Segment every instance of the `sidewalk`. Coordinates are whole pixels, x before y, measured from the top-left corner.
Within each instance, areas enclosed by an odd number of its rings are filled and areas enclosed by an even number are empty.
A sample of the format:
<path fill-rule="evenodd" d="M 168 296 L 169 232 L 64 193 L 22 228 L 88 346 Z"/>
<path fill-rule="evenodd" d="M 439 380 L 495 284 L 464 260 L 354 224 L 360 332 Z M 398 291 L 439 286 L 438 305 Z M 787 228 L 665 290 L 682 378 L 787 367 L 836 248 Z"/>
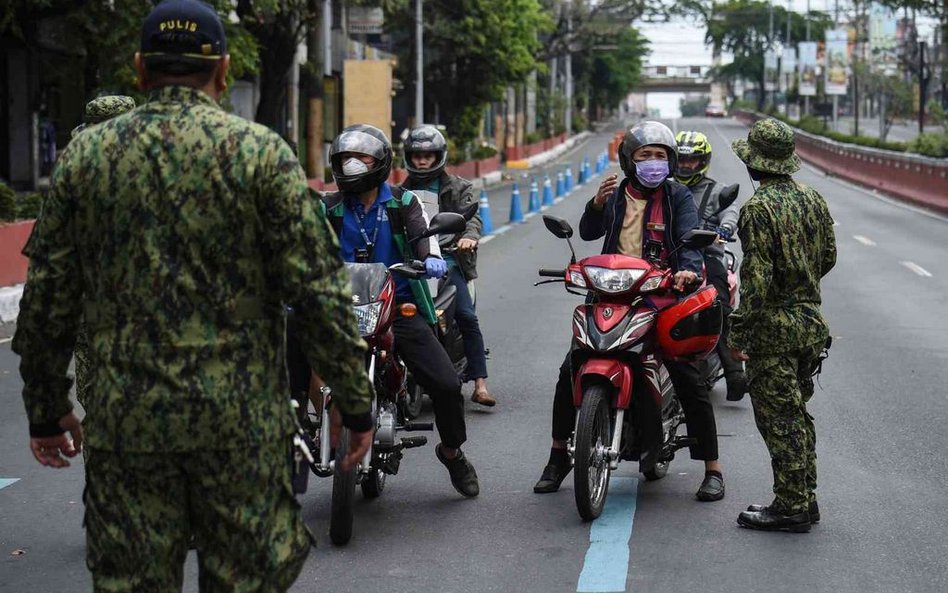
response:
<path fill-rule="evenodd" d="M 887 141 L 894 142 L 909 142 L 918 136 L 918 121 L 897 121 L 892 124 L 887 136 Z M 860 117 L 859 130 L 860 135 L 875 138 L 879 138 L 879 117 L 869 118 Z M 854 128 L 854 118 L 850 116 L 843 116 L 838 118 L 838 131 L 842 133 L 853 134 Z M 924 127 L 925 133 L 941 133 L 945 130 L 940 125 L 929 124 Z M 828 119 L 828 123 L 832 129 L 832 120 Z"/>

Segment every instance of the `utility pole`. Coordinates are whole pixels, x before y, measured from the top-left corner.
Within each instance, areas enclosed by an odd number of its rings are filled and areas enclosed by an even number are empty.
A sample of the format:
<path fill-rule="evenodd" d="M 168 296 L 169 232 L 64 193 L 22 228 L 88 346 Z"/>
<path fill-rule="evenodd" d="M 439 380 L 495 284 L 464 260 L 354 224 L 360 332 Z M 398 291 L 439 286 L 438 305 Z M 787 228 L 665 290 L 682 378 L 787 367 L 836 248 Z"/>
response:
<path fill-rule="evenodd" d="M 838 132 L 838 99 L 839 95 L 833 94 L 833 130 Z M 839 0 L 834 0 L 835 7 L 834 9 L 835 13 L 834 20 L 834 29 L 838 29 L 839 19 Z"/>
<path fill-rule="evenodd" d="M 424 91 L 423 66 L 424 62 L 423 47 L 422 0 L 415 0 L 416 50 L 416 77 L 415 100 L 415 125 L 418 126 L 424 123 Z"/>
<path fill-rule="evenodd" d="M 806 15 L 805 19 L 806 29 L 805 33 L 807 42 L 811 42 L 811 34 L 810 11 L 810 0 L 807 0 Z M 809 94 L 804 97 L 804 115 L 809 114 Z M 802 63 L 801 65 L 801 73 L 802 71 Z"/>
<path fill-rule="evenodd" d="M 786 23 L 786 34 L 784 55 L 787 54 L 786 49 L 792 49 L 791 40 L 791 0 L 787 0 Z M 790 118 L 789 107 L 789 93 L 792 73 L 785 72 L 786 80 L 784 97 L 785 115 Z M 783 69 L 787 69 L 785 65 Z"/>
<path fill-rule="evenodd" d="M 918 131 L 920 135 L 924 132 L 924 120 L 928 86 L 930 79 L 930 75 L 927 71 L 927 67 L 925 54 L 927 45 L 925 41 L 919 41 L 919 102 L 918 125 Z"/>
<path fill-rule="evenodd" d="M 565 59 L 565 86 L 566 104 L 565 108 L 564 123 L 567 136 L 572 136 L 572 119 L 573 97 L 572 58 L 571 50 L 572 16 L 572 12 L 571 7 L 567 4 L 565 8 L 567 16 L 567 51 Z"/>
<path fill-rule="evenodd" d="M 332 0 L 322 0 L 322 9 L 321 32 L 323 77 L 332 77 L 332 68 L 333 64 L 332 53 L 332 33 L 333 17 Z M 331 100 L 338 101 L 338 96 L 329 97 L 323 94 L 323 105 L 322 107 L 324 115 L 327 110 L 336 115 L 337 109 L 335 105 L 330 111 L 327 103 Z M 324 142 L 323 149 L 323 166 L 329 165 L 329 155 L 331 147 L 330 143 Z M 318 178 L 323 178 L 324 174 L 321 170 Z M 325 129 L 322 134 L 325 136 Z M 319 84 L 323 84 L 322 80 Z"/>
<path fill-rule="evenodd" d="M 769 18 L 768 47 L 773 57 L 774 54 L 774 21 L 773 0 L 768 0 Z M 769 100 L 770 105 L 774 105 L 774 95 L 775 91 L 771 90 Z M 770 82 L 766 79 L 769 75 L 766 63 L 765 66 L 765 86 Z"/>

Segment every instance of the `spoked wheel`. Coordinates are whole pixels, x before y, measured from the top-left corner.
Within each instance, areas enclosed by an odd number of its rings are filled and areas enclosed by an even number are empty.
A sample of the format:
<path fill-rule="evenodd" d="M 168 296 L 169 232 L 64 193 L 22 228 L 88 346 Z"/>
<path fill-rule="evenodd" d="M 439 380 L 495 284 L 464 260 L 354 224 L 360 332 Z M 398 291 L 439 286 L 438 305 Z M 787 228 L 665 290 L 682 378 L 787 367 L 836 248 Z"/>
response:
<path fill-rule="evenodd" d="M 599 517 L 603 510 L 611 471 L 606 450 L 611 444 L 611 432 L 610 409 L 608 393 L 605 387 L 600 385 L 593 385 L 586 389 L 579 415 L 575 441 L 574 493 L 578 511 L 583 520 L 590 521 Z"/>
<path fill-rule="evenodd" d="M 339 546 L 347 544 L 352 537 L 356 478 L 356 468 L 354 467 L 346 471 L 341 470 L 342 462 L 346 455 L 349 447 L 349 429 L 343 427 L 335 452 L 335 462 L 334 466 L 330 524 L 330 537 L 333 544 Z"/>

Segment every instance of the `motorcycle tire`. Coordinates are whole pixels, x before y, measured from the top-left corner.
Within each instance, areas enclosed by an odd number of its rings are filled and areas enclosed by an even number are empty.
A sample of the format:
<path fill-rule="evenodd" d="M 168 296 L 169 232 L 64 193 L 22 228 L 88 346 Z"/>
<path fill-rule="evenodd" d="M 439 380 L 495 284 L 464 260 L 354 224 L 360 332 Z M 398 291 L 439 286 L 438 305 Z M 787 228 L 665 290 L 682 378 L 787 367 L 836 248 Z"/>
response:
<path fill-rule="evenodd" d="M 373 467 L 367 475 L 364 475 L 360 485 L 363 495 L 367 499 L 373 499 L 377 498 L 383 493 L 385 486 L 387 474 L 380 470 Z"/>
<path fill-rule="evenodd" d="M 349 432 L 348 428 L 343 428 L 340 434 L 338 444 L 335 451 L 330 522 L 330 539 L 334 545 L 339 546 L 347 544 L 351 540 L 353 529 L 355 493 L 356 481 L 356 467 L 351 468 L 345 471 L 341 469 L 342 461 L 346 456 L 349 446 Z"/>
<path fill-rule="evenodd" d="M 592 385 L 585 390 L 579 416 L 575 438 L 574 463 L 574 493 L 578 511 L 583 521 L 592 521 L 601 515 L 607 494 L 610 475 L 609 459 L 603 450 L 611 445 L 611 416 L 609 392 L 604 385 Z"/>

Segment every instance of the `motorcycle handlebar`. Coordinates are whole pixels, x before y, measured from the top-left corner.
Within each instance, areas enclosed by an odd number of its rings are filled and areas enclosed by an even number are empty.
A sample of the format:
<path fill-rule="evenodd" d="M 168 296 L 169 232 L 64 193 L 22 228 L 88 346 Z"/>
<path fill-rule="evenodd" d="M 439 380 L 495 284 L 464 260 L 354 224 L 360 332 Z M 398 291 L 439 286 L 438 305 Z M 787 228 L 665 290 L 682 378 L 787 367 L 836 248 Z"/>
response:
<path fill-rule="evenodd" d="M 566 273 L 566 269 L 552 269 L 542 268 L 538 270 L 539 276 L 543 277 L 547 277 L 560 278 L 564 277 Z"/>
<path fill-rule="evenodd" d="M 395 264 L 389 267 L 389 270 L 393 273 L 411 279 L 419 279 L 424 278 L 426 274 L 426 270 L 424 262 L 417 260 L 415 260 L 410 263 Z"/>

